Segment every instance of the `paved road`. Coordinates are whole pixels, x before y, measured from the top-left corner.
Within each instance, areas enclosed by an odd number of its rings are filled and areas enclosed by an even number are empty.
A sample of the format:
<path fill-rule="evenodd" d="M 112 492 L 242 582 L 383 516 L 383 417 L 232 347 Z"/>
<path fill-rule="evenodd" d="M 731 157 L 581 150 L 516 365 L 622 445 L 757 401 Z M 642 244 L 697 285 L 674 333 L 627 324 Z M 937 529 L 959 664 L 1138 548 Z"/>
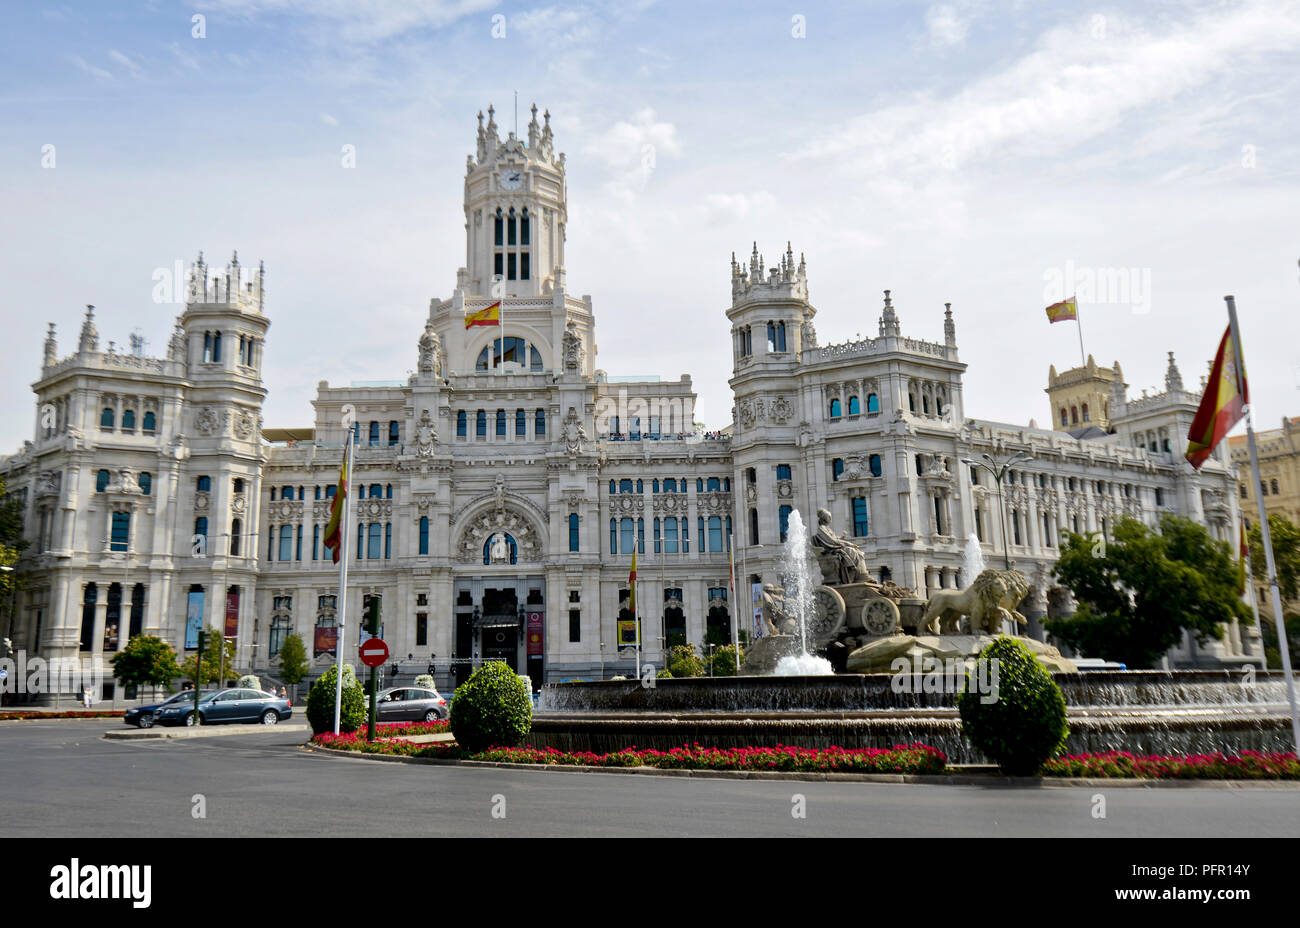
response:
<path fill-rule="evenodd" d="M 700 836 L 1242 836 L 1292 836 L 1300 832 L 1300 796 L 1291 790 L 1178 788 L 1101 790 L 689 779 L 555 771 L 519 771 L 392 764 L 304 752 L 302 732 L 273 732 L 206 739 L 128 742 L 104 740 L 102 721 L 0 723 L 0 837 L 59 836 Z M 794 794 L 806 796 L 806 819 L 793 817 Z M 1094 795 L 1105 794 L 1106 818 L 1093 818 Z M 193 795 L 206 798 L 206 818 L 192 816 Z M 495 796 L 505 797 L 505 818 L 493 818 Z"/>

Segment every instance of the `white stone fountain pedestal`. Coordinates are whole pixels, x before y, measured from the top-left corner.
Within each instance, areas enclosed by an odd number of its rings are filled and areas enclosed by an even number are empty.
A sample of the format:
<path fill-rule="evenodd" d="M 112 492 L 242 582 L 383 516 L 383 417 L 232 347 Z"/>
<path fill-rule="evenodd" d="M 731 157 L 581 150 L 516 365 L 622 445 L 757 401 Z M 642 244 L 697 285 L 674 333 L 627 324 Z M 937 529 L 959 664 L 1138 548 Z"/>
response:
<path fill-rule="evenodd" d="M 887 673 L 896 670 L 895 661 L 902 657 L 910 667 L 918 667 L 928 660 L 975 660 L 984 647 L 997 639 L 991 635 L 935 635 L 916 636 L 898 634 L 871 640 L 851 652 L 847 659 L 846 670 L 851 673 Z M 1057 648 L 1027 637 L 1018 637 L 1017 640 L 1026 646 L 1050 673 L 1077 673 L 1079 668 L 1070 660 L 1062 656 Z"/>

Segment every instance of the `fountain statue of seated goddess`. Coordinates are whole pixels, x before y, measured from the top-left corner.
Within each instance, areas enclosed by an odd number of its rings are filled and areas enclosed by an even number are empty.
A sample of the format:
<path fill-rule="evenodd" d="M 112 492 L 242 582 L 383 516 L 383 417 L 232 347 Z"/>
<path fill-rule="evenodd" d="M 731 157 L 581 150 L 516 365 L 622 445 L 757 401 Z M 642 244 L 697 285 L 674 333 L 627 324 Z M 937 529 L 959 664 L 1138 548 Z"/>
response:
<path fill-rule="evenodd" d="M 823 575 L 827 583 L 847 584 L 871 581 L 864 555 L 860 548 L 852 542 L 837 535 L 830 526 L 832 516 L 826 508 L 817 510 L 818 529 L 811 538 L 811 544 L 816 550 Z"/>

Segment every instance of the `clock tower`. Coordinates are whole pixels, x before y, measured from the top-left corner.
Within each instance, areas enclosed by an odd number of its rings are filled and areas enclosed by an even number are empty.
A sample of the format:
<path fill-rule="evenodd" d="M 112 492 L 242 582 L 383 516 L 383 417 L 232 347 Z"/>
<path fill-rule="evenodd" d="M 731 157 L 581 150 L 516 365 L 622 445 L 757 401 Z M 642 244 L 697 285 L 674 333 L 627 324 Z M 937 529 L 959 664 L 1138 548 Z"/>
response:
<path fill-rule="evenodd" d="M 563 283 L 565 225 L 567 220 L 564 153 L 554 153 L 549 111 L 543 114 L 544 124 L 539 125 L 536 105 L 532 105 L 526 144 L 511 131 L 503 142 L 499 136 L 493 107 L 489 106 L 487 125 L 479 112 L 476 156 L 468 156 L 464 196 L 467 239 L 467 264 L 461 278 L 468 297 L 536 297 L 549 294 Z M 503 288 L 495 293 L 491 285 L 499 277 Z"/>

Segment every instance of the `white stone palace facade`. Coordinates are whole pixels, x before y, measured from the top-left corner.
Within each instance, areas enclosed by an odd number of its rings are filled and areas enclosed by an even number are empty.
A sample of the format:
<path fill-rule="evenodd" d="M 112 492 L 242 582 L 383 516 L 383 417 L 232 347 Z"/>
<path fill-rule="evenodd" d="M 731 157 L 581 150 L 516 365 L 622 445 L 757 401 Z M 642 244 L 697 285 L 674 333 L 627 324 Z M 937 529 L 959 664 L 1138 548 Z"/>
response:
<path fill-rule="evenodd" d="M 1029 453 L 1004 483 L 1009 557 L 1034 585 L 1023 611 L 1041 636 L 1040 619 L 1072 608 L 1050 575 L 1064 531 L 1103 532 L 1124 514 L 1154 523 L 1161 512 L 1184 513 L 1230 541 L 1240 517 L 1234 472 L 1223 448 L 1196 474 L 1179 452 L 1200 395 L 1185 390 L 1171 357 L 1166 392 L 1131 400 L 1120 376 L 1108 381 L 1108 433 L 1092 428 L 1081 435 L 968 418 L 952 307 L 942 311 L 943 342 L 906 337 L 890 292 L 885 290 L 876 339 L 819 345 L 804 260 L 788 249 L 771 268 L 755 250 L 743 264 L 732 258 L 733 424 L 718 434 L 697 431 L 691 380 L 628 380 L 597 369 L 593 299 L 568 292 L 565 267 L 566 163 L 534 108 L 526 139 L 500 138 L 490 107 L 464 175 L 466 262 L 449 297 L 432 299 L 423 329 L 408 333 L 417 369 L 407 380 L 318 387 L 311 427 L 262 430 L 263 346 L 274 308 L 265 300 L 264 271 L 193 263 L 185 305 L 164 358 L 102 348 L 90 307 L 74 353 L 60 359 L 52 324 L 36 383 L 34 439 L 0 464 L 8 492 L 23 501 L 29 545 L 16 568 L 25 575 L 7 630 L 15 651 L 105 662 L 135 634 L 161 635 L 185 655 L 200 622 L 235 638 L 239 667 L 274 676 L 279 646 L 291 631 L 303 637 L 316 674 L 329 665 L 339 609 L 336 571 L 323 537 L 347 428 L 357 437 L 345 646 L 355 648 L 366 596 L 381 596 L 385 635 L 404 681 L 433 662 L 439 686 L 450 686 L 478 662 L 499 657 L 540 682 L 631 673 L 634 657 L 619 641 L 632 549 L 637 548 L 644 660 L 661 667 L 667 643 L 722 641 L 730 625 L 728 538 L 734 538 L 737 582 L 777 582 L 785 520 L 797 508 L 808 523 L 822 506 L 833 512 L 835 530 L 861 543 L 873 572 L 920 591 L 961 585 L 965 539 L 976 534 L 988 564 L 1001 564 L 1003 536 L 997 488 L 964 459 Z M 1258 638 L 1234 627 L 1207 650 L 1189 643 L 1169 656 L 1175 666 L 1213 666 L 1259 659 Z M 466 326 L 466 316 L 500 300 L 504 327 Z M 739 623 L 751 625 L 748 595 L 740 590 Z"/>

